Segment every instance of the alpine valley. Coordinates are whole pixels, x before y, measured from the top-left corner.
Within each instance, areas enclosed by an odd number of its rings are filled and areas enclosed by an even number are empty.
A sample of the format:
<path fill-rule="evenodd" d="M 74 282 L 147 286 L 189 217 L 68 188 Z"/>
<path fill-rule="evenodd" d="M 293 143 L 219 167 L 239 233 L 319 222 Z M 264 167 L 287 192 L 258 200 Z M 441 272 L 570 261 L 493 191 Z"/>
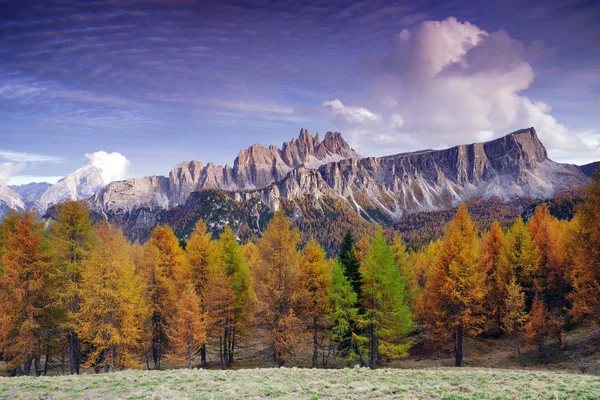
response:
<path fill-rule="evenodd" d="M 231 167 L 193 161 L 182 162 L 170 171 L 169 176 L 149 176 L 104 184 L 101 172 L 92 165 L 87 165 L 53 185 L 33 184 L 0 188 L 0 213 L 10 209 L 35 208 L 50 219 L 61 201 L 85 198 L 95 219 L 106 219 L 119 225 L 131 240 L 146 240 L 154 227 L 160 224 L 171 225 L 180 239 L 185 240 L 200 217 L 215 236 L 229 223 L 242 241 L 259 236 L 276 210 L 284 208 L 305 239 L 313 235 L 329 251 L 336 251 L 339 239 L 348 228 L 359 234 L 368 232 L 378 223 L 414 236 L 405 238 L 412 246 L 440 235 L 443 223 L 451 218 L 453 208 L 465 200 L 475 220 L 483 226 L 494 218 L 507 222 L 542 200 L 561 203 L 567 198 L 575 200 L 600 164 L 596 163 L 583 166 L 556 163 L 550 159 L 534 128 L 526 128 L 488 142 L 462 145 L 442 150 L 426 150 L 380 157 L 362 157 L 347 144 L 340 133 L 327 132 L 323 139 L 302 129 L 298 138 L 284 143 L 282 147 L 254 145 L 240 152 Z"/>

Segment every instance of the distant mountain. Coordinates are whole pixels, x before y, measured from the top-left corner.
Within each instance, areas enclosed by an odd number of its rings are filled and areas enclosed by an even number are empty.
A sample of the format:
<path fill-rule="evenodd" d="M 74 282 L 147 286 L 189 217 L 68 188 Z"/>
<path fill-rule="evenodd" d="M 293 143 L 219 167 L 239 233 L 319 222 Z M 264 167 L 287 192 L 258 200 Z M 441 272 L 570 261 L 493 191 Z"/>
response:
<path fill-rule="evenodd" d="M 596 162 L 595 162 L 584 165 L 577 167 L 586 175 L 592 177 L 597 172 L 595 171 L 600 171 L 600 161 Z"/>
<path fill-rule="evenodd" d="M 28 184 L 18 185 L 12 185 L 8 187 L 19 195 L 27 208 L 31 208 L 37 205 L 37 203 L 45 191 L 53 185 L 46 182 L 33 182 Z"/>
<path fill-rule="evenodd" d="M 8 186 L 0 184 L 0 218 L 3 218 L 6 213 L 9 209 L 20 210 L 27 208 L 20 195 Z"/>
<path fill-rule="evenodd" d="M 281 150 L 273 146 L 266 148 L 256 145 L 239 153 L 232 167 L 201 163 L 197 161 L 181 163 L 167 177 L 154 176 L 111 183 L 88 200 L 96 215 L 120 224 L 130 239 L 145 240 L 154 226 L 163 222 L 174 226 L 179 237 L 186 238 L 198 217 L 204 219 L 212 232 L 218 234 L 226 224 L 231 224 L 240 237 L 259 236 L 275 210 L 285 209 L 298 227 L 317 236 L 338 228 L 333 223 L 363 230 L 374 223 L 392 226 L 408 214 L 449 209 L 468 199 L 498 199 L 499 203 L 518 200 L 523 209 L 513 207 L 510 215 L 517 215 L 529 204 L 537 199 L 549 198 L 562 191 L 584 187 L 590 180 L 577 166 L 557 163 L 550 159 L 534 128 L 527 128 L 488 142 L 464 145 L 442 150 L 430 150 L 379 157 L 363 158 L 350 148 L 339 133 L 328 132 L 322 142 L 303 129 L 298 138 L 284 144 Z"/>
<path fill-rule="evenodd" d="M 86 199 L 105 186 L 102 171 L 90 162 L 88 164 L 63 178 L 43 192 L 38 201 L 39 207 L 39 211 L 43 213 L 51 206 L 65 201 L 72 200 Z"/>
<path fill-rule="evenodd" d="M 228 165 L 223 166 L 212 163 L 204 165 L 201 161 L 182 162 L 171 171 L 168 178 L 160 176 L 151 176 L 112 183 L 95 194 L 91 202 L 96 209 L 103 212 L 127 212 L 140 208 L 151 210 L 164 209 L 184 204 L 192 192 L 208 188 L 233 191 L 240 190 L 253 190 L 266 187 L 285 178 L 289 173 L 297 168 L 317 168 L 325 164 L 350 158 L 357 159 L 363 158 L 345 142 L 340 133 L 327 132 L 322 142 L 318 134 L 313 137 L 306 129 L 302 129 L 298 138 L 284 143 L 281 149 L 275 146 L 264 147 L 256 144 L 245 150 L 240 151 L 232 167 Z"/>

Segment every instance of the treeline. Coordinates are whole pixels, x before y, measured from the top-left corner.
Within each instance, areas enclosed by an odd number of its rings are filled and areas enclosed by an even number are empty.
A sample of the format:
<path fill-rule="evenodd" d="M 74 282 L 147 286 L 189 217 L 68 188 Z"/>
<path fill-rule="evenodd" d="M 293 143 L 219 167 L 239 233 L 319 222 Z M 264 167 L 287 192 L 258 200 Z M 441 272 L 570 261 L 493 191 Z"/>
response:
<path fill-rule="evenodd" d="M 207 231 L 205 223 L 199 219 L 188 242 L 180 243 L 169 226 L 158 226 L 144 245 L 129 243 L 118 227 L 103 222 L 93 225 L 84 202 L 62 203 L 53 221 L 47 225 L 28 212 L 7 214 L 0 227 L 0 351 L 10 373 L 43 375 L 55 370 L 76 374 L 83 367 L 105 372 L 129 368 L 160 369 L 166 359 L 173 365 L 208 367 L 207 349 L 216 351 L 219 368 L 229 368 L 238 359 L 240 344 L 261 343 L 269 348 L 268 360 L 281 367 L 291 360 L 312 357 L 312 367 L 331 365 L 331 359 L 375 368 L 383 362 L 406 356 L 414 342 L 406 336 L 417 331 L 429 334 L 444 344 L 453 344 L 456 366 L 463 365 L 463 339 L 491 329 L 513 336 L 520 363 L 523 342 L 536 346 L 542 359 L 546 357 L 545 341 L 554 336 L 566 347 L 565 325 L 575 322 L 600 323 L 600 177 L 586 191 L 585 199 L 572 221 L 560 221 L 551 216 L 546 205 L 540 205 L 527 225 L 520 218 L 503 230 L 497 222 L 485 234 L 476 229 L 465 206 L 459 207 L 441 239 L 411 252 L 399 236 L 388 242 L 381 228 L 357 241 L 347 232 L 336 259 L 329 259 L 317 240 L 302 243 L 298 229 L 292 228 L 284 212 L 277 212 L 260 239 L 243 245 L 228 226 L 216 241 Z"/>

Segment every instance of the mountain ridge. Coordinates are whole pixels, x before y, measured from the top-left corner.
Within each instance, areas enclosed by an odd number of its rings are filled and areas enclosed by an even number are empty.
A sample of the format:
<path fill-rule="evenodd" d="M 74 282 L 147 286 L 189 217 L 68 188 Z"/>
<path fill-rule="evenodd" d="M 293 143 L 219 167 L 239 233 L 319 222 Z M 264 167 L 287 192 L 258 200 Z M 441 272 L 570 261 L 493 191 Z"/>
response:
<path fill-rule="evenodd" d="M 226 224 L 232 224 L 242 236 L 260 235 L 265 222 L 273 212 L 283 207 L 293 216 L 303 219 L 307 209 L 318 210 L 324 218 L 332 214 L 331 209 L 345 209 L 367 223 L 378 223 L 391 226 L 405 215 L 417 212 L 448 209 L 472 198 L 497 198 L 505 202 L 517 199 L 546 199 L 561 191 L 585 186 L 590 180 L 577 166 L 557 163 L 549 159 L 547 153 L 534 128 L 526 128 L 487 142 L 455 146 L 447 149 L 422 151 L 379 157 L 352 157 L 323 163 L 312 168 L 304 163 L 290 170 L 279 180 L 274 179 L 280 175 L 273 174 L 269 184 L 259 189 L 253 184 L 232 190 L 213 181 L 196 186 L 188 185 L 186 190 L 190 190 L 184 202 L 171 201 L 169 195 L 173 182 L 172 177 L 149 177 L 113 183 L 98 192 L 89 200 L 91 208 L 104 218 L 128 227 L 131 239 L 145 240 L 153 226 L 163 223 L 180 225 L 178 233 L 183 238 L 198 217 L 212 221 L 212 228 L 216 232 Z M 251 146 L 246 154 L 257 153 L 272 154 L 276 147 Z M 262 182 L 257 174 L 245 174 L 256 182 Z M 225 215 L 224 208 L 235 215 Z M 209 190 L 222 190 L 219 195 Z M 224 166 L 217 171 L 228 171 Z M 217 214 L 220 222 L 213 221 Z M 308 134 L 301 131 L 300 138 Z"/>

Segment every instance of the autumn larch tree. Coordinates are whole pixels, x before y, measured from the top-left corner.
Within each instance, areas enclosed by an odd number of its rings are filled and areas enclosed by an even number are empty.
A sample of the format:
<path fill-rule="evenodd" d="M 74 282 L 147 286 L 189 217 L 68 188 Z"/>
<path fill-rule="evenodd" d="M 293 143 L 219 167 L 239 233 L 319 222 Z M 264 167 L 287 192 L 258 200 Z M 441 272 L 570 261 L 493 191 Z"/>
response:
<path fill-rule="evenodd" d="M 485 284 L 487 288 L 486 300 L 484 302 L 486 311 L 490 319 L 496 322 L 498 327 L 502 327 L 501 319 L 503 314 L 503 308 L 504 302 L 497 300 L 504 299 L 507 292 L 506 286 L 507 282 L 500 264 L 500 255 L 505 242 L 504 234 L 498 222 L 494 221 L 490 230 L 483 238 L 481 249 L 481 269 L 485 279 Z"/>
<path fill-rule="evenodd" d="M 69 201 L 58 205 L 59 209 L 55 220 L 51 225 L 49 236 L 51 249 L 53 254 L 53 275 L 57 282 L 58 288 L 55 293 L 58 297 L 56 301 L 65 310 L 63 328 L 67 335 L 70 370 L 71 374 L 79 374 L 81 359 L 81 347 L 77 333 L 77 321 L 76 317 L 80 306 L 80 292 L 81 278 L 84 264 L 88 261 L 90 252 L 94 245 L 94 234 L 95 230 L 89 217 L 89 211 L 86 203 L 78 201 Z"/>
<path fill-rule="evenodd" d="M 525 326 L 525 335 L 529 344 L 533 344 L 537 346 L 539 355 L 547 365 L 548 359 L 545 341 L 555 330 L 555 326 L 556 321 L 551 317 L 545 304 L 542 300 L 536 297 L 534 300 L 529 317 Z"/>
<path fill-rule="evenodd" d="M 153 231 L 150 239 L 145 246 L 145 270 L 143 274 L 148 286 L 148 299 L 151 311 L 149 322 L 150 342 L 149 351 L 151 355 L 155 369 L 160 369 L 161 358 L 168 352 L 168 317 L 176 313 L 178 295 L 184 287 L 184 278 L 187 274 L 185 270 L 187 266 L 183 252 L 171 228 L 164 226 L 158 226 Z"/>
<path fill-rule="evenodd" d="M 516 277 L 517 282 L 522 286 L 525 296 L 526 310 L 529 310 L 538 290 L 536 282 L 536 277 L 538 273 L 539 258 L 537 248 L 522 220 L 519 216 L 510 229 L 505 238 L 505 242 L 501 250 L 499 260 L 499 268 L 497 281 L 505 282 L 509 282 L 511 277 Z"/>
<path fill-rule="evenodd" d="M 524 367 L 520 346 L 520 337 L 522 333 L 524 324 L 527 319 L 527 315 L 525 312 L 525 297 L 521 287 L 514 276 L 505 287 L 505 292 L 502 298 L 497 298 L 493 300 L 504 304 L 501 318 L 501 324 L 505 331 L 510 333 L 513 336 L 520 366 Z"/>
<path fill-rule="evenodd" d="M 538 270 L 536 281 L 537 287 L 540 293 L 550 310 L 554 307 L 559 316 L 564 304 L 564 296 L 567 289 L 567 272 L 565 244 L 563 238 L 563 229 L 561 223 L 550 215 L 549 209 L 545 203 L 541 203 L 536 209 L 531 221 L 527 224 L 527 228 L 537 247 L 539 259 Z"/>
<path fill-rule="evenodd" d="M 433 276 L 427 283 L 424 292 L 425 309 L 429 311 L 426 317 L 433 332 L 439 335 L 452 335 L 454 344 L 455 362 L 456 366 L 463 366 L 463 336 L 468 335 L 475 335 L 479 333 L 485 320 L 482 308 L 485 295 L 485 279 L 479 268 L 479 245 L 476 230 L 465 205 L 461 204 L 458 208 L 455 216 L 450 223 L 443 240 Z"/>
<path fill-rule="evenodd" d="M 294 356 L 304 340 L 305 330 L 299 317 L 301 311 L 297 299 L 301 298 L 302 285 L 299 280 L 299 255 L 297 249 L 299 241 L 299 231 L 290 228 L 290 222 L 283 211 L 277 211 L 273 217 L 258 244 L 259 256 L 259 262 L 256 273 L 255 290 L 257 297 L 257 316 L 258 322 L 268 329 L 274 360 L 278 366 L 284 366 L 287 359 Z"/>
<path fill-rule="evenodd" d="M 197 294 L 193 284 L 188 282 L 180 297 L 178 306 L 176 312 L 171 318 L 168 334 L 171 344 L 171 351 L 167 356 L 174 361 L 187 361 L 187 369 L 192 369 L 192 362 L 200 347 L 206 343 L 206 315 L 202 310 L 200 306 L 200 298 Z"/>
<path fill-rule="evenodd" d="M 46 284 L 48 277 L 48 255 L 44 241 L 43 223 L 35 220 L 32 213 L 25 211 L 24 213 L 9 215 L 1 227 L 3 245 L 0 262 L 3 267 L 3 273 L 0 279 L 0 307 L 2 311 L 0 318 L 0 349 L 9 368 L 15 368 L 22 364 L 24 375 L 30 375 L 32 363 L 35 363 L 36 374 L 40 373 L 39 363 L 43 352 L 43 330 L 47 315 L 45 310 L 48 294 Z"/>
<path fill-rule="evenodd" d="M 313 368 L 318 368 L 318 335 L 320 324 L 328 309 L 327 296 L 330 287 L 331 279 L 331 266 L 322 247 L 312 238 L 306 245 L 303 251 L 300 263 L 300 271 L 299 276 L 300 282 L 304 287 L 302 293 L 306 296 L 302 300 L 304 308 L 304 314 L 312 321 L 313 341 L 313 357 L 312 364 Z"/>
<path fill-rule="evenodd" d="M 233 312 L 231 316 L 232 319 L 226 324 L 224 335 L 225 342 L 224 346 L 226 365 L 229 366 L 234 360 L 234 354 L 236 341 L 236 337 L 243 331 L 245 324 L 251 316 L 251 303 L 255 297 L 253 289 L 253 281 L 248 267 L 243 256 L 235 235 L 228 224 L 224 230 L 219 239 L 221 262 L 230 281 L 233 297 Z"/>
<path fill-rule="evenodd" d="M 203 296 L 203 306 L 207 314 L 207 323 L 206 327 L 207 335 L 218 339 L 220 368 L 225 369 L 228 363 L 225 357 L 225 348 L 226 344 L 224 335 L 226 331 L 232 328 L 231 324 L 234 318 L 234 295 L 230 276 L 227 275 L 224 264 L 220 262 L 216 262 L 209 265 L 208 277 Z"/>
<path fill-rule="evenodd" d="M 375 369 L 381 356 L 392 358 L 397 358 L 406 356 L 411 343 L 400 340 L 412 327 L 412 317 L 411 312 L 406 302 L 405 281 L 401 274 L 393 254 L 384 237 L 383 230 L 379 227 L 371 241 L 360 269 L 362 285 L 361 292 L 361 302 L 364 312 L 362 325 L 364 326 L 368 341 L 369 357 L 369 367 Z"/>
<path fill-rule="evenodd" d="M 84 264 L 80 288 L 80 306 L 76 316 L 78 322 L 77 333 L 89 347 L 88 359 L 85 365 L 107 372 L 129 368 L 139 368 L 138 357 L 144 320 L 148 317 L 149 310 L 144 300 L 145 283 L 135 273 L 135 267 L 130 250 L 130 246 L 120 229 L 103 221 L 99 226 L 96 235 L 96 246 L 92 249 L 88 260 Z"/>
<path fill-rule="evenodd" d="M 204 309 L 204 293 L 207 287 L 207 284 L 210 266 L 218 262 L 219 253 L 215 247 L 215 243 L 211 240 L 211 234 L 206 231 L 206 225 L 202 220 L 198 220 L 191 236 L 187 243 L 186 250 L 186 255 L 188 267 L 186 270 L 188 276 L 184 277 L 185 282 L 191 282 L 200 298 L 200 303 Z M 207 367 L 206 352 L 206 343 L 203 343 L 200 350 L 201 356 L 201 368 Z"/>
<path fill-rule="evenodd" d="M 581 321 L 586 320 L 595 324 L 600 324 L 600 172 L 596 172 L 591 185 L 587 187 L 584 202 L 577 213 L 579 227 L 575 235 L 577 243 L 577 261 L 571 273 L 571 280 L 574 290 L 570 296 L 573 304 L 571 312 L 575 319 Z"/>

